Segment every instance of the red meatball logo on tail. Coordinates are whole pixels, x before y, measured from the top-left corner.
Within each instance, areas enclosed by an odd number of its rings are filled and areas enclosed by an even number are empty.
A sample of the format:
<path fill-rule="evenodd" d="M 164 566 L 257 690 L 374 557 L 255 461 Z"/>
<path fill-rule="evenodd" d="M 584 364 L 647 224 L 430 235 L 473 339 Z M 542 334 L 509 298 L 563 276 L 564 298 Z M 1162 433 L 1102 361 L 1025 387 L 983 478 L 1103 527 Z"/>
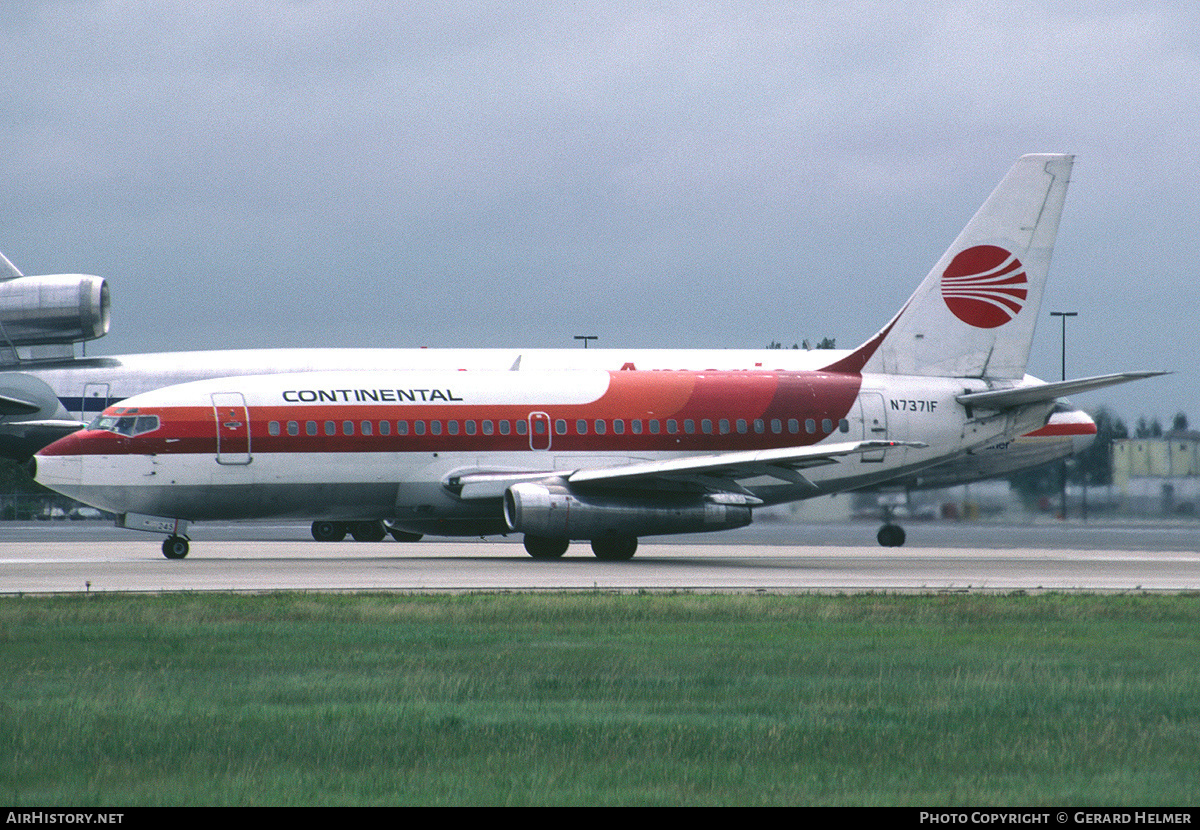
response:
<path fill-rule="evenodd" d="M 1027 296 L 1027 278 L 1022 264 L 1015 256 L 1000 247 L 989 245 L 980 245 L 966 249 L 954 257 L 942 277 L 942 296 L 947 306 L 955 316 L 969 325 L 980 328 L 994 328 L 1006 324 L 1021 311 Z"/>

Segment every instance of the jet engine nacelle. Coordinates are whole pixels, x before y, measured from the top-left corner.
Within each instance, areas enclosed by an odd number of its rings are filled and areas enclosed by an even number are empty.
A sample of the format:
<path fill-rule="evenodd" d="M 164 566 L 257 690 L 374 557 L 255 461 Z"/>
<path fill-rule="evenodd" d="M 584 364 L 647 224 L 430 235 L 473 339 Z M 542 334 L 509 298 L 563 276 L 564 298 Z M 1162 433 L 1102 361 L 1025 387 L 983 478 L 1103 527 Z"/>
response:
<path fill-rule="evenodd" d="M 38 345 L 79 342 L 100 338 L 108 332 L 110 321 L 110 302 L 109 289 L 105 280 L 97 276 L 74 274 L 23 276 L 0 282 L 0 346 Z"/>
<path fill-rule="evenodd" d="M 541 537 L 587 540 L 614 536 L 638 536 L 713 531 L 737 528 L 751 523 L 751 509 L 745 505 L 715 503 L 692 494 L 614 494 L 599 492 L 580 493 L 567 485 L 525 482 L 508 487 L 504 497 L 504 517 L 510 530 Z"/>

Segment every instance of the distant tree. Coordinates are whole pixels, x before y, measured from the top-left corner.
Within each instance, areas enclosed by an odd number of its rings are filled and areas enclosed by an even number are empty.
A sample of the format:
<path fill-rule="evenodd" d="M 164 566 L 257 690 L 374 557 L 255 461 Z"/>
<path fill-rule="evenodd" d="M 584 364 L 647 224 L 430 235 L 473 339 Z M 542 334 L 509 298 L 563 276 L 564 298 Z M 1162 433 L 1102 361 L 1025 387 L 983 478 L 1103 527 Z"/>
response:
<path fill-rule="evenodd" d="M 1172 424 L 1172 431 L 1182 432 L 1188 430 L 1189 426 L 1187 416 L 1183 412 L 1179 412 L 1174 417 Z"/>
<path fill-rule="evenodd" d="M 815 348 L 820 349 L 836 349 L 836 342 L 834 338 L 824 337 L 816 344 Z M 801 349 L 808 350 L 814 348 L 808 339 L 804 339 L 799 343 L 794 343 L 791 349 L 797 350 Z M 766 349 L 785 349 L 781 342 L 772 340 Z"/>

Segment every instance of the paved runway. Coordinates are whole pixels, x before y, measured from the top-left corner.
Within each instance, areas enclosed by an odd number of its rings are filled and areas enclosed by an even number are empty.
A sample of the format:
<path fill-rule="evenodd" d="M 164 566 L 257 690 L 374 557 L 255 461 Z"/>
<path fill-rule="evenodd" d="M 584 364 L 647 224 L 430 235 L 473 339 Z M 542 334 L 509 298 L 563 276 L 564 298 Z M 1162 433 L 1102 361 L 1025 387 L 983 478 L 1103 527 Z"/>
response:
<path fill-rule="evenodd" d="M 982 534 L 992 545 L 952 543 L 965 537 L 960 526 L 948 525 L 949 543 L 886 549 L 869 543 L 874 528 L 859 523 L 825 527 L 819 531 L 789 526 L 750 533 L 644 540 L 634 561 L 608 564 L 594 560 L 586 543 L 576 543 L 562 561 L 537 562 L 527 556 L 516 540 L 436 541 L 413 543 L 318 543 L 306 538 L 307 528 L 295 526 L 209 528 L 205 538 L 196 532 L 188 559 L 170 562 L 160 555 L 161 538 L 87 523 L 33 524 L 0 527 L 0 594 L 95 591 L 446 590 L 527 590 L 866 591 L 1060 590 L 1157 591 L 1200 590 L 1200 554 L 1195 543 L 1200 534 L 1195 526 L 1165 526 L 1122 533 L 1120 528 L 1092 528 L 1085 533 L 1060 526 L 1015 530 L 995 526 Z M 1030 535 L 1044 537 L 1037 546 L 1005 547 Z M 818 536 L 826 540 L 780 545 L 780 535 L 795 539 Z M 939 538 L 927 525 L 909 536 Z M 1094 542 L 1114 539 L 1123 544 L 1096 548 Z M 843 533 L 863 544 L 839 544 Z"/>

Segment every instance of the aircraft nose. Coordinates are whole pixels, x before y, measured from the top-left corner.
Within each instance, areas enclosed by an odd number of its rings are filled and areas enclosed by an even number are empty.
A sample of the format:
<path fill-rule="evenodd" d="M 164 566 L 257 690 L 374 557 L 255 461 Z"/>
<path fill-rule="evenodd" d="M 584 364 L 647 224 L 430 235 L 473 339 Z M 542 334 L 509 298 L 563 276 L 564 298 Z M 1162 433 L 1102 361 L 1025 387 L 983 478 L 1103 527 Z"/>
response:
<path fill-rule="evenodd" d="M 83 458 L 78 452 L 77 435 L 71 435 L 53 443 L 39 451 L 30 461 L 27 468 L 33 478 L 37 483 L 68 496 L 75 497 L 75 491 L 80 484 Z"/>

